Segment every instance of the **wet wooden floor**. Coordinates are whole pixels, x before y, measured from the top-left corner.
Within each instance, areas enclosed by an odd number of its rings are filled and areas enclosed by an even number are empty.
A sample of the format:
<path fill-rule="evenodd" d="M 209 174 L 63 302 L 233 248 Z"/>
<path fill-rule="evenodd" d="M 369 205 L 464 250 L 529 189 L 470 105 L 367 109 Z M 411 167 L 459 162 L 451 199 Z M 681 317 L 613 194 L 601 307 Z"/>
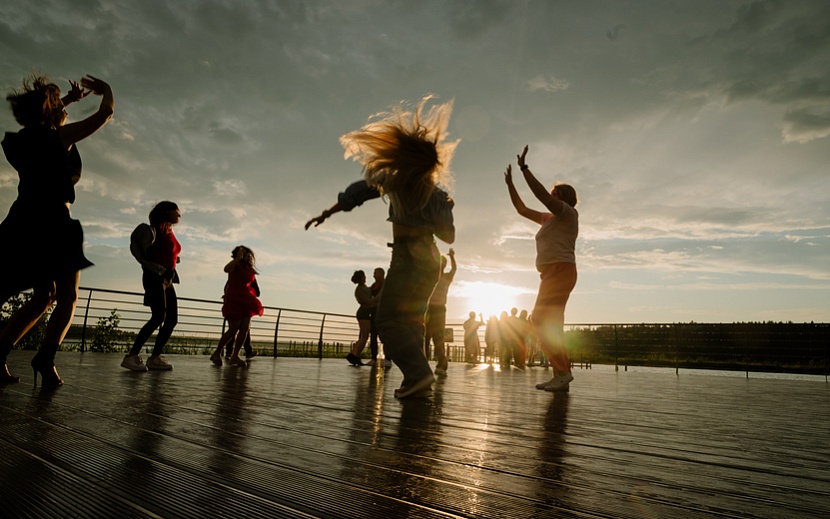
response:
<path fill-rule="evenodd" d="M 533 389 L 534 384 L 551 376 L 541 368 L 508 371 L 454 364 L 428 400 L 397 401 L 392 392 L 401 382 L 400 371 L 351 367 L 341 360 L 255 358 L 249 368 L 213 367 L 205 356 L 170 356 L 173 372 L 132 373 L 119 368 L 121 354 L 60 353 L 57 362 L 66 385 L 55 390 L 31 389 L 30 352 L 13 352 L 9 359 L 12 372 L 23 377 L 23 383 L 0 389 L 0 517 L 329 517 L 358 518 L 463 517 L 486 518 L 562 517 L 657 518 L 680 517 L 830 517 L 830 388 L 825 382 L 639 372 L 576 369 L 570 394 L 553 394 Z"/>

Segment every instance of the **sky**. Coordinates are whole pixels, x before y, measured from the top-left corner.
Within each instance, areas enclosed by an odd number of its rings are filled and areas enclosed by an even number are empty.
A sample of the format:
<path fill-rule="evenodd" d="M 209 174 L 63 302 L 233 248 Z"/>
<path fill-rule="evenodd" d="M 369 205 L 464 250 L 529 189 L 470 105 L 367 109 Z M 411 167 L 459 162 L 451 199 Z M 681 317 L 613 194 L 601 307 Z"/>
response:
<path fill-rule="evenodd" d="M 226 278 L 222 269 L 235 245 L 246 244 L 255 250 L 264 305 L 345 314 L 356 311 L 352 272 L 389 266 L 391 232 L 386 204 L 378 199 L 306 231 L 303 223 L 334 203 L 338 192 L 362 176 L 359 164 L 344 159 L 338 136 L 361 127 L 370 116 L 402 101 L 415 102 L 429 94 L 455 103 L 449 139 L 461 139 L 453 159 L 457 272 L 449 292 L 448 320 L 461 322 L 470 310 L 488 315 L 512 308 L 532 309 L 539 278 L 534 266 L 536 224 L 517 215 L 508 198 L 503 171 L 528 144 L 527 162 L 542 184 L 570 183 L 579 194 L 578 282 L 565 312 L 568 323 L 829 321 L 830 297 L 830 5 L 827 1 L 660 0 L 556 1 L 440 0 L 434 1 L 46 0 L 0 3 L 0 86 L 6 96 L 31 72 L 43 73 L 64 89 L 87 73 L 110 82 L 115 96 L 115 118 L 78 146 L 85 164 L 72 213 L 84 225 L 87 255 L 97 266 L 82 271 L 81 286 L 141 291 L 140 265 L 128 254 L 129 233 L 160 199 L 178 203 L 184 215 L 174 230 L 183 247 L 178 295 L 219 300 Z M 16 197 L 17 174 L 6 161 L 0 161 L 0 209 L 4 214 Z M 91 96 L 68 108 L 70 122 L 94 113 L 100 98 Z M 529 208 L 543 209 L 517 175 L 517 188 Z M 7 108 L 0 111 L 0 128 L 13 132 L 19 129 Z"/>

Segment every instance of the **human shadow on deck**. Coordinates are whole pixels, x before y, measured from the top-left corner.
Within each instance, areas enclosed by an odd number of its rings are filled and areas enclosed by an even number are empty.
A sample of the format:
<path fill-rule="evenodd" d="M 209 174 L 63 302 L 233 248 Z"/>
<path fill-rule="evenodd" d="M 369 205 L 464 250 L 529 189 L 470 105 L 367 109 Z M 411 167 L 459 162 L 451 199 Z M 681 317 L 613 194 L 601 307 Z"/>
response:
<path fill-rule="evenodd" d="M 566 455 L 569 396 L 567 392 L 554 392 L 553 397 L 545 414 L 543 423 L 544 431 L 542 440 L 539 444 L 539 458 L 540 462 L 536 469 L 539 477 L 539 497 L 543 498 L 547 505 L 568 509 L 572 508 L 570 488 L 566 482 L 567 474 L 565 465 Z"/>

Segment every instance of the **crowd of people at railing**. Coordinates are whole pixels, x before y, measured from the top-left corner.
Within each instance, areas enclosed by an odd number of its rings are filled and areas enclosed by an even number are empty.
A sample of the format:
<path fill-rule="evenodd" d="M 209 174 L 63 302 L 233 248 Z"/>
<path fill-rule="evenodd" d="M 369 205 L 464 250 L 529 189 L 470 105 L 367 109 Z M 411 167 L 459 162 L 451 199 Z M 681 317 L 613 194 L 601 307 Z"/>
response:
<path fill-rule="evenodd" d="M 385 198 L 389 204 L 388 220 L 392 225 L 391 261 L 387 270 L 375 269 L 375 283 L 369 287 L 363 270 L 353 273 L 359 335 L 346 360 L 360 366 L 362 350 L 369 341 L 373 363 L 379 362 L 378 336 L 384 345 L 384 363 L 390 359 L 403 373 L 403 383 L 394 393 L 397 398 L 429 396 L 436 375 L 446 376 L 448 364 L 445 340 L 447 294 L 457 269 L 454 249 L 442 256 L 434 238 L 451 245 L 457 237 L 453 213 L 455 203 L 447 188 L 452 185 L 450 162 L 460 141 L 446 139 L 453 102 L 430 104 L 430 96 L 411 107 L 403 103 L 370 118 L 363 127 L 339 137 L 347 157 L 361 164 L 363 177 L 340 193 L 335 204 L 307 222 L 305 227 L 318 226 L 338 211 L 349 211 L 372 199 Z M 6 98 L 22 130 L 6 133 L 2 143 L 5 155 L 19 175 L 18 196 L 0 227 L 0 236 L 9 251 L 2 258 L 1 301 L 23 290 L 33 289 L 32 298 L 10 318 L 0 335 L 0 386 L 20 382 L 9 371 L 5 361 L 11 350 L 49 308 L 55 305 L 46 327 L 45 340 L 31 362 L 36 383 L 38 373 L 43 387 L 64 384 L 53 362 L 74 315 L 81 270 L 93 265 L 84 255 L 82 225 L 70 217 L 70 206 L 75 200 L 75 187 L 81 176 L 81 158 L 76 145 L 104 126 L 114 114 L 114 97 L 109 83 L 90 75 L 70 84 L 70 92 L 61 98 L 60 87 L 41 76 L 33 76 Z M 549 391 L 567 391 L 573 379 L 564 342 L 564 309 L 576 282 L 575 247 L 578 232 L 577 193 L 568 184 L 559 184 L 549 191 L 536 179 L 526 162 L 528 147 L 515 157 L 524 180 L 545 211 L 527 208 L 513 183 L 511 164 L 503 171 L 510 201 L 518 214 L 538 225 L 536 266 L 542 280 L 531 317 L 514 309 L 484 323 L 472 314 L 464 326 L 468 362 L 478 362 L 477 328 L 485 326 L 485 359 L 523 368 L 536 357 L 537 342 L 553 369 L 554 377 L 535 386 Z M 172 229 L 183 216 L 177 204 L 165 200 L 155 205 L 147 223 L 140 224 L 131 235 L 130 250 L 143 269 L 144 304 L 152 312 L 120 366 L 133 371 L 173 369 L 162 353 L 179 319 L 175 285 L 179 283 L 178 265 L 182 248 Z M 253 250 L 241 245 L 233 249 L 231 261 L 223 268 L 228 275 L 222 312 L 229 325 L 209 359 L 216 366 L 226 365 L 221 352 L 229 346 L 228 365 L 243 367 L 248 363 L 239 354 L 250 339 L 250 318 L 262 315 Z M 102 97 L 98 109 L 83 120 L 68 124 L 65 107 L 92 94 Z M 151 354 L 145 362 L 139 353 L 154 332 L 156 337 Z M 429 363 L 431 343 L 437 360 L 434 371 Z"/>

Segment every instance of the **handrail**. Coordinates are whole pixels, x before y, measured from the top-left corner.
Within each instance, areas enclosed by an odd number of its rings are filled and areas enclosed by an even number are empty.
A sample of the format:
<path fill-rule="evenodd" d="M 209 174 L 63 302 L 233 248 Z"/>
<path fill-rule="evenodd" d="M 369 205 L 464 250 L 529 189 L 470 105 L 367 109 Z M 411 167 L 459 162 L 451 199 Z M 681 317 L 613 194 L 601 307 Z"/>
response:
<path fill-rule="evenodd" d="M 624 323 L 566 323 L 566 340 L 572 362 L 589 367 L 593 364 L 609 364 L 626 369 L 631 365 L 674 367 L 675 373 L 687 368 L 722 369 L 746 372 L 770 371 L 821 374 L 830 382 L 830 323 Z M 272 350 L 272 356 L 303 356 L 320 358 L 345 355 L 359 334 L 359 327 L 353 315 L 282 307 L 264 306 L 264 316 L 252 320 L 251 337 L 255 348 Z M 85 286 L 79 289 L 86 299 L 83 314 L 75 317 L 64 342 L 64 349 L 119 351 L 128 351 L 135 334 L 148 319 L 149 311 L 143 305 L 143 293 Z M 179 297 L 179 323 L 169 344 L 168 352 L 203 353 L 212 350 L 225 328 L 225 321 L 221 313 L 222 300 Z M 114 310 L 120 319 L 117 336 L 102 341 L 97 323 L 110 317 Z M 465 361 L 463 342 L 452 340 L 447 343 L 449 360 Z M 447 322 L 452 337 L 464 337 L 463 322 Z M 485 346 L 485 325 L 478 329 L 480 342 Z"/>

